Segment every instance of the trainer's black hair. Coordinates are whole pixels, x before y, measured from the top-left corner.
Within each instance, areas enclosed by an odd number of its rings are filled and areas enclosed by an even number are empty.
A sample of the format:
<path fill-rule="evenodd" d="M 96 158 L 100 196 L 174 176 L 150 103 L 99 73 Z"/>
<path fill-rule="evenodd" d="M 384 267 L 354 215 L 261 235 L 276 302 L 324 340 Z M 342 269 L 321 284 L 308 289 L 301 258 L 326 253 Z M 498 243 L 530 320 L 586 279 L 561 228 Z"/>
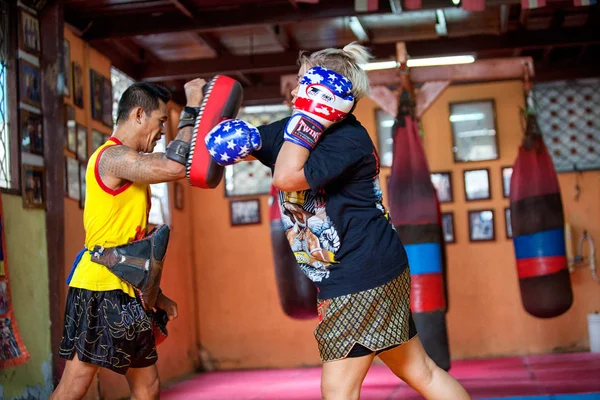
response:
<path fill-rule="evenodd" d="M 127 88 L 119 100 L 117 114 L 117 124 L 123 121 L 127 120 L 128 116 L 132 109 L 138 106 L 142 108 L 147 115 L 149 115 L 159 107 L 159 99 L 166 103 L 171 99 L 171 94 L 166 88 L 156 85 L 142 82 L 140 83 L 135 83 Z"/>

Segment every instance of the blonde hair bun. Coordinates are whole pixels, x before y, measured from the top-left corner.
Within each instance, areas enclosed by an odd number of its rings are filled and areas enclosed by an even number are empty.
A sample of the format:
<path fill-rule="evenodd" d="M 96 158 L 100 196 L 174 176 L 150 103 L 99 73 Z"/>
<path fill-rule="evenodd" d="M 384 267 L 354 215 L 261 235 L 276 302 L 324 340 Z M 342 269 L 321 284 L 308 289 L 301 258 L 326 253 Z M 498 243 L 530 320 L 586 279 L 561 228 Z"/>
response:
<path fill-rule="evenodd" d="M 356 42 L 353 42 L 343 47 L 343 52 L 347 54 L 357 65 L 363 65 L 368 63 L 373 57 L 368 48 Z"/>

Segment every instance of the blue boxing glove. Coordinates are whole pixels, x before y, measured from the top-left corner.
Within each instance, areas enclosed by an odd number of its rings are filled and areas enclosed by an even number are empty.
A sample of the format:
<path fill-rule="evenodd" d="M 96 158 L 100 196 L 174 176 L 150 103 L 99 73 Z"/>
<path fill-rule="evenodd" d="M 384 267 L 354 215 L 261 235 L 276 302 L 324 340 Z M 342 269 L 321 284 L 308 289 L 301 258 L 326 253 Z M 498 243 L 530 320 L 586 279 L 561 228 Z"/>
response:
<path fill-rule="evenodd" d="M 297 144 L 311 150 L 315 147 L 323 131 L 332 125 L 344 119 L 354 105 L 353 87 L 351 81 L 342 75 L 329 69 L 317 66 L 310 69 L 305 73 L 300 82 L 297 95 L 294 101 L 293 113 L 285 128 L 284 140 Z"/>
<path fill-rule="evenodd" d="M 233 119 L 223 121 L 216 125 L 205 137 L 205 143 L 209 153 L 218 165 L 226 166 L 234 164 L 249 156 L 252 151 L 259 150 L 262 145 L 260 134 L 257 128 L 250 124 L 240 119 Z"/>

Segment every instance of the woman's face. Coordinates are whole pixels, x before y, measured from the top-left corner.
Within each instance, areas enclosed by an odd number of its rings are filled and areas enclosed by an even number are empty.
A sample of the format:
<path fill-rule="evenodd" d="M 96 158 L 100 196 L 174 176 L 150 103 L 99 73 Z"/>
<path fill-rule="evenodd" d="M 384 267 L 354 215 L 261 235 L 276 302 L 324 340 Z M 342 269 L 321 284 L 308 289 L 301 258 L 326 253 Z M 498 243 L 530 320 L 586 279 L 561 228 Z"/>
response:
<path fill-rule="evenodd" d="M 307 69 L 309 69 L 306 65 L 302 65 L 299 70 L 298 73 L 297 80 L 297 84 L 291 92 L 292 98 L 292 104 L 293 104 L 297 95 L 299 88 L 299 84 Z"/>

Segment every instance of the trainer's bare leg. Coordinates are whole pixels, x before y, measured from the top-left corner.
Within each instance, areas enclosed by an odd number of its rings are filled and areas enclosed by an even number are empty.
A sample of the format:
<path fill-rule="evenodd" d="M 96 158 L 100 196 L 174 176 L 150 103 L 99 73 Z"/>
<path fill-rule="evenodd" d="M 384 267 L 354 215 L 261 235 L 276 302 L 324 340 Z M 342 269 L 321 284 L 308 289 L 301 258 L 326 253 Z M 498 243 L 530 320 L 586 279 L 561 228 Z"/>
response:
<path fill-rule="evenodd" d="M 131 397 L 132 400 L 150 400 L 159 399 L 160 393 L 160 382 L 156 365 L 155 364 L 148 367 L 140 368 L 130 368 L 126 374 L 127 381 L 130 387 Z"/>
<path fill-rule="evenodd" d="M 49 399 L 52 400 L 77 400 L 81 399 L 85 396 L 96 373 L 99 367 L 94 365 L 83 362 L 78 359 L 77 354 L 76 353 L 72 360 L 67 361 L 63 374 L 59 383 L 55 390 L 51 395 Z"/>
<path fill-rule="evenodd" d="M 322 373 L 321 387 L 322 397 L 325 400 L 358 400 L 360 397 L 360 391 L 362 383 L 370 367 L 375 354 L 376 353 L 360 357 L 343 359 L 324 363 Z"/>
<path fill-rule="evenodd" d="M 426 353 L 418 336 L 416 336 L 409 341 L 399 346 L 380 354 L 380 359 L 391 369 L 393 373 L 404 381 L 422 395 L 428 400 L 471 400 L 470 396 L 457 380 L 445 371 L 437 366 L 433 360 Z"/>

